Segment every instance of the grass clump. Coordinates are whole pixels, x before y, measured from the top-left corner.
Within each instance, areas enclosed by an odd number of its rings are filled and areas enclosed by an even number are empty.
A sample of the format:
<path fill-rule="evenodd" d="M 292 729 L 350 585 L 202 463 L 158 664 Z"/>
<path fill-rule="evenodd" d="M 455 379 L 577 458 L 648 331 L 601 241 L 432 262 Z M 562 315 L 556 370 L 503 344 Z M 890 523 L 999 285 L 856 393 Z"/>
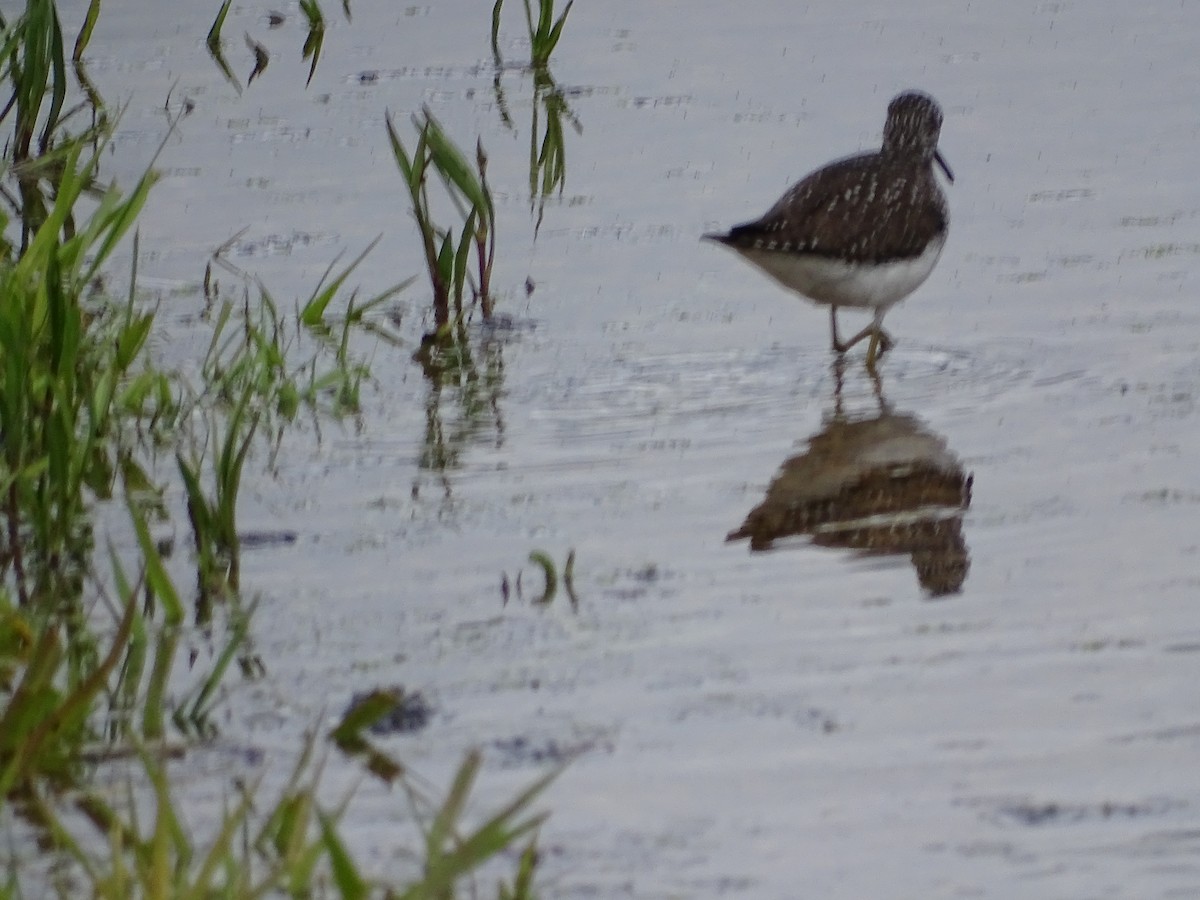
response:
<path fill-rule="evenodd" d="M 408 189 L 423 248 L 424 259 L 433 294 L 435 329 L 431 337 L 436 343 L 453 343 L 453 329 L 464 321 L 464 290 L 468 284 L 485 320 L 491 320 L 494 308 L 491 290 L 491 277 L 495 254 L 495 207 L 486 177 L 487 160 L 481 142 L 477 142 L 474 167 L 448 135 L 429 109 L 425 108 L 421 116 L 412 118 L 418 139 L 410 155 L 388 115 L 387 130 L 393 154 Z M 428 183 L 431 172 L 440 179 L 461 223 L 456 228 L 443 228 L 436 223 L 429 196 Z"/>
<path fill-rule="evenodd" d="M 538 9 L 535 17 L 531 0 L 523 0 L 528 39 L 531 53 L 530 66 L 534 68 L 544 68 L 548 65 L 551 54 L 559 42 L 566 20 L 574 1 L 569 0 L 560 15 L 556 19 L 554 14 L 555 0 L 538 0 Z M 504 0 L 498 0 L 493 4 L 491 39 L 494 58 L 499 61 L 501 57 L 499 49 L 499 32 L 501 13 Z"/>
<path fill-rule="evenodd" d="M 23 254 L 0 261 L 0 479 L 4 524 L 0 545 L 0 571 L 24 607 L 76 593 L 90 550 L 90 532 L 84 516 L 87 495 L 109 498 L 118 470 L 136 468 L 131 445 L 121 437 L 118 420 L 132 416 L 152 420 L 170 393 L 161 374 L 133 369 L 149 334 L 152 316 L 138 311 L 131 298 L 123 307 L 88 307 L 80 301 L 119 241 L 131 229 L 155 178 L 147 173 L 127 198 L 111 187 L 85 221 L 75 227 L 75 208 L 94 176 L 98 153 L 81 162 L 78 142 L 64 156 L 54 201 Z"/>
<path fill-rule="evenodd" d="M 272 452 L 301 410 L 317 419 L 360 414 L 359 392 L 370 370 L 352 348 L 368 314 L 404 285 L 363 301 L 336 302 L 361 257 L 339 270 L 335 264 L 293 315 L 283 315 L 264 287 L 228 300 L 211 284 L 208 315 L 212 336 L 198 383 L 157 367 L 149 355 L 156 312 L 138 298 L 136 223 L 157 178 L 148 170 L 128 192 L 98 184 L 98 160 L 109 150 L 110 123 L 102 116 L 71 134 L 64 36 L 53 0 L 27 0 L 25 15 L 10 23 L 0 16 L 0 83 L 11 95 L 0 109 L 0 123 L 12 131 L 0 170 L 18 189 L 0 191 L 0 680 L 0 813 L 13 849 L 0 895 L 117 898 L 300 896 L 447 898 L 480 866 L 510 847 L 523 850 L 514 882 L 499 889 L 501 897 L 530 897 L 536 831 L 544 817 L 529 809 L 552 775 L 544 777 L 476 826 L 466 814 L 482 760 L 468 754 L 445 798 L 435 803 L 409 784 L 402 764 L 383 765 L 377 748 L 367 770 L 402 784 L 423 827 L 419 871 L 407 880 L 384 883 L 370 876 L 340 832 L 349 797 L 330 805 L 320 794 L 321 746 L 310 736 L 282 787 L 270 797 L 261 782 L 229 784 L 227 802 L 203 837 L 193 834 L 171 780 L 176 762 L 216 735 L 222 688 L 234 667 L 251 680 L 266 668 L 252 647 L 253 602 L 245 602 L 239 567 L 238 499 L 245 471 L 261 448 Z M 474 249 L 479 267 L 472 285 L 487 316 L 494 219 L 480 148 L 472 188 L 443 133 L 431 127 L 422 135 L 421 171 L 433 166 L 452 190 L 473 194 L 462 231 L 450 238 L 456 258 Z M 169 515 L 173 494 L 186 505 L 198 586 L 193 595 L 176 584 L 168 548 L 153 536 L 152 523 Z M 105 271 L 119 245 L 134 239 L 129 295 L 117 300 L 105 288 Z M 97 782 L 94 772 L 117 759 L 128 764 L 125 796 Z M 101 3 L 92 0 L 75 47 L 77 59 L 95 28 Z M 95 522 L 102 506 L 125 539 L 106 545 Z M 452 267 L 460 320 L 465 274 Z M 208 38 L 218 49 L 226 2 Z M 348 740 L 363 721 L 338 730 Z M 7 240 L 20 224 L 21 241 Z"/>

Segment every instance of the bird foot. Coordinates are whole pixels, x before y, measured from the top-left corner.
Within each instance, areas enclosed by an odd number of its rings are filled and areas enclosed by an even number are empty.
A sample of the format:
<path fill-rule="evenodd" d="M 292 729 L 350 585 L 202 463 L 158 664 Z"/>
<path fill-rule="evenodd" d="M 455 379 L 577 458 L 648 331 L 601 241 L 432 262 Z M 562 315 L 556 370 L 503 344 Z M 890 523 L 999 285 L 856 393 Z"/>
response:
<path fill-rule="evenodd" d="M 875 330 L 874 326 L 869 326 L 845 342 L 835 339 L 831 342 L 833 349 L 839 354 L 844 354 L 863 340 L 870 337 L 876 346 L 875 355 L 881 355 L 895 346 L 895 342 L 885 330 L 881 329 Z"/>

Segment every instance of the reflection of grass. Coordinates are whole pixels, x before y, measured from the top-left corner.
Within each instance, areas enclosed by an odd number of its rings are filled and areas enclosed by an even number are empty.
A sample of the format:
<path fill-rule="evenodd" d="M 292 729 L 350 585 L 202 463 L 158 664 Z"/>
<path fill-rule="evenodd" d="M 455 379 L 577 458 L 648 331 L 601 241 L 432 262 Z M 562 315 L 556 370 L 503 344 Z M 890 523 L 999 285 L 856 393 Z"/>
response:
<path fill-rule="evenodd" d="M 187 753 L 193 740 L 215 736 L 223 685 L 234 662 L 247 679 L 261 676 L 265 664 L 253 652 L 250 624 L 254 603 L 244 603 L 238 577 L 237 497 L 255 448 L 277 443 L 300 408 L 317 418 L 358 412 L 358 388 L 369 372 L 354 352 L 353 336 L 368 324 L 364 316 L 403 286 L 333 313 L 346 280 L 362 258 L 325 277 L 292 318 L 282 316 L 264 288 L 233 303 L 206 277 L 211 342 L 197 381 L 156 367 L 149 357 L 157 317 L 138 298 L 136 220 L 156 180 L 149 170 L 128 193 L 96 187 L 98 162 L 109 151 L 110 126 L 102 116 L 80 133 L 67 133 L 63 109 L 68 92 L 63 36 L 53 0 L 28 0 L 25 15 L 11 24 L 0 16 L 0 86 L 12 95 L 0 105 L 0 121 L 7 129 L 0 174 L 17 180 L 0 209 L 0 813 L 19 849 L 6 862 L 0 896 L 131 897 L 318 895 L 449 898 L 461 877 L 509 847 L 525 848 L 505 897 L 529 897 L 534 835 L 542 819 L 528 808 L 553 775 L 544 777 L 474 829 L 463 826 L 463 813 L 480 767 L 479 754 L 467 755 L 445 800 L 433 804 L 406 780 L 400 763 L 368 769 L 388 772 L 404 787 L 423 826 L 419 873 L 412 882 L 387 886 L 372 883 L 338 832 L 344 804 L 327 808 L 316 794 L 321 767 L 311 738 L 277 799 L 239 783 L 206 839 L 191 836 L 164 760 Z M 188 512 L 199 590 L 191 603 L 172 576 L 167 545 L 154 540 L 150 522 L 169 515 L 171 497 L 183 496 Z M 120 242 L 134 234 L 129 296 L 120 302 L 104 293 L 100 276 Z M 115 757 L 128 759 L 140 790 L 118 798 L 90 781 L 93 764 Z M 97 554 L 93 517 L 98 503 L 120 495 L 125 539 Z M 86 45 L 101 9 L 93 0 L 75 48 L 77 57 Z M 15 217 L 23 233 L 19 248 L 3 238 Z M 229 3 L 225 3 L 209 36 L 217 46 Z M 160 473 L 157 462 L 173 457 L 177 467 Z M 489 266 L 491 245 L 473 242 Z M 31 838 L 53 861 L 30 854 Z M 186 631 L 189 612 L 201 628 Z"/>
<path fill-rule="evenodd" d="M 531 208 L 537 211 L 535 234 L 542 223 L 546 198 L 556 191 L 561 195 L 565 186 L 566 162 L 564 120 L 568 121 L 577 133 L 582 133 L 582 127 L 570 109 L 548 68 L 550 55 L 558 42 L 572 4 L 568 2 L 561 15 L 555 20 L 553 10 L 555 0 L 540 0 L 536 24 L 534 19 L 530 0 L 524 0 L 527 27 L 531 50 L 531 59 L 527 69 L 532 73 L 534 86 L 530 135 L 529 176 Z M 512 121 L 505 102 L 501 79 L 504 64 L 499 48 L 499 28 L 503 0 L 497 0 L 493 6 L 491 39 L 496 72 L 493 84 L 498 108 L 505 125 L 512 128 Z M 545 133 L 539 128 L 539 114 L 545 114 Z"/>
<path fill-rule="evenodd" d="M 270 56 L 268 51 L 265 46 L 251 38 L 249 34 L 245 34 L 245 40 L 246 44 L 253 54 L 255 61 L 254 67 L 247 81 L 247 85 L 251 84 L 256 78 L 264 73 L 269 63 Z"/>
<path fill-rule="evenodd" d="M 499 402 L 504 390 L 503 345 L 497 340 L 483 340 L 476 353 L 464 334 L 456 342 L 437 353 L 424 354 L 421 359 L 429 386 L 426 402 L 425 441 L 419 461 L 420 468 L 439 475 L 448 492 L 448 482 L 444 481 L 446 474 L 459 467 L 463 448 L 487 435 L 493 437 L 498 445 L 504 438 L 504 423 Z M 448 397 L 456 408 L 451 413 L 444 408 Z"/>
<path fill-rule="evenodd" d="M 528 599 L 530 603 L 537 606 L 549 606 L 557 595 L 560 580 L 554 561 L 547 552 L 535 548 L 528 556 L 529 561 L 539 567 L 542 572 L 542 594 Z M 575 589 L 574 572 L 576 553 L 572 548 L 567 555 L 561 577 L 561 583 L 567 595 L 572 611 L 578 611 L 579 597 Z M 509 601 L 511 588 L 506 572 L 502 577 L 501 591 L 505 605 Z M 525 599 L 522 581 L 523 570 L 518 570 L 515 585 L 517 600 Z"/>
<path fill-rule="evenodd" d="M 299 4 L 307 22 L 308 30 L 302 52 L 304 60 L 311 59 L 311 64 L 306 85 L 310 83 L 315 73 L 323 44 L 325 32 L 325 24 L 324 17 L 317 0 L 299 0 Z M 346 8 L 346 14 L 349 18 L 348 2 Z"/>
<path fill-rule="evenodd" d="M 1145 247 L 1136 252 L 1146 259 L 1158 259 L 1176 256 L 1194 256 L 1200 254 L 1200 244 L 1164 243 Z"/>
<path fill-rule="evenodd" d="M 238 93 L 241 94 L 241 87 L 224 55 L 221 43 L 221 33 L 233 0 L 223 0 L 206 39 L 206 45 L 210 55 L 218 68 Z"/>
<path fill-rule="evenodd" d="M 561 195 L 565 187 L 566 163 L 566 149 L 563 119 L 568 120 L 578 135 L 582 133 L 582 126 L 570 109 L 562 93 L 548 71 L 534 71 L 534 97 L 530 138 L 530 157 L 529 170 L 531 203 L 537 210 L 535 232 L 540 229 L 547 197 L 556 191 Z M 538 139 L 539 126 L 538 117 L 539 105 L 545 112 L 545 131 L 539 146 Z"/>
<path fill-rule="evenodd" d="M 63 129 L 74 110 L 63 111 L 68 89 L 63 34 L 55 5 L 47 0 L 29 0 L 25 14 L 10 24 L 0 13 L 0 82 L 8 82 L 12 93 L 0 109 L 0 123 L 12 127 L 0 174 L 16 179 L 16 195 L 5 185 L 0 186 L 0 196 L 22 226 L 21 249 L 27 247 L 31 235 L 48 217 L 48 199 L 55 191 L 54 183 L 70 152 L 98 139 L 106 124 L 94 96 L 89 94 L 97 123 L 78 134 L 69 137 Z M 76 54 L 86 47 L 94 22 L 89 17 L 76 40 Z M 0 253 L 9 250 L 4 233 L 8 223 L 7 215 L 0 214 Z M 72 229 L 72 208 L 68 205 L 63 228 Z"/>
<path fill-rule="evenodd" d="M 299 0 L 299 7 L 306 23 L 305 40 L 302 49 L 302 59 L 311 61 L 305 86 L 311 83 L 320 59 L 327 27 L 324 14 L 318 0 Z M 206 45 L 210 55 L 220 71 L 240 95 L 242 88 L 224 55 L 222 44 L 222 32 L 232 5 L 232 0 L 223 0 L 207 36 Z M 254 57 L 255 65 L 247 81 L 247 87 L 266 69 L 269 59 L 267 49 L 247 33 L 244 41 Z M 343 9 L 346 19 L 350 19 L 349 0 L 343 0 Z M 92 0 L 94 6 L 98 8 L 99 0 Z"/>

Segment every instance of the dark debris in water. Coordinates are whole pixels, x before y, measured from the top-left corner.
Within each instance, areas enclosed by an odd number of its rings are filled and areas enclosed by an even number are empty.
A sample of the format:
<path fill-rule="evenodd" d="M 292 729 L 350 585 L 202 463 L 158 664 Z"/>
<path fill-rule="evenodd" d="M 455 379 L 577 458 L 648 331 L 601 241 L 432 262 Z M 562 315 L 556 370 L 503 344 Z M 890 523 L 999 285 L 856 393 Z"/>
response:
<path fill-rule="evenodd" d="M 1029 827 L 1072 824 L 1119 819 L 1131 819 L 1163 814 L 1179 803 L 1164 798 L 1156 798 L 1148 800 L 1133 802 L 1119 802 L 1107 800 L 1093 803 L 1069 803 L 1054 801 L 1043 802 L 1028 800 L 1001 803 L 995 806 L 992 815 L 1003 821 Z"/>
<path fill-rule="evenodd" d="M 829 734 L 842 730 L 842 726 L 834 714 L 821 708 L 793 704 L 785 701 L 760 697 L 738 697 L 731 695 L 705 697 L 698 701 L 681 706 L 673 715 L 675 721 L 682 722 L 692 719 L 705 719 L 723 722 L 727 727 L 738 717 L 753 719 L 777 719 L 790 721 L 802 729 Z"/>
<path fill-rule="evenodd" d="M 483 337 L 499 337 L 534 331 L 538 327 L 535 319 L 519 317 L 504 313 L 494 313 L 489 320 L 481 320 L 478 327 Z"/>
<path fill-rule="evenodd" d="M 297 532 L 289 530 L 279 530 L 275 531 L 251 531 L 238 534 L 241 549 L 246 550 L 277 546 L 284 546 L 294 544 L 297 539 Z"/>
<path fill-rule="evenodd" d="M 570 742 L 560 742 L 554 738 L 536 739 L 520 735 L 512 738 L 492 740 L 491 747 L 499 754 L 501 765 L 508 766 L 554 764 L 564 764 L 585 753 L 600 748 L 596 739 Z"/>
<path fill-rule="evenodd" d="M 661 593 L 669 589 L 664 584 L 676 578 L 676 573 L 651 562 L 636 568 L 616 571 L 606 579 L 607 584 L 603 592 L 605 596 L 622 601 L 639 600 L 649 595 L 653 589 Z"/>

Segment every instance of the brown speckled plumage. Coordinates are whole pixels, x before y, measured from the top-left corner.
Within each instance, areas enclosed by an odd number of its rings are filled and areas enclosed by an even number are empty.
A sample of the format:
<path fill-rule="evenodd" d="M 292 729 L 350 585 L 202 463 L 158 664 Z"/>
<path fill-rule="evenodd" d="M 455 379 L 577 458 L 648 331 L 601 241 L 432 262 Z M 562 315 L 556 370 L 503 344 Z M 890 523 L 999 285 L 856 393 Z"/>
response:
<path fill-rule="evenodd" d="M 818 255 L 853 262 L 879 263 L 919 256 L 930 240 L 945 231 L 949 223 L 946 201 L 933 171 L 942 116 L 935 100 L 919 92 L 905 92 L 896 97 L 889 106 L 882 150 L 841 159 L 817 170 L 790 188 L 762 218 L 707 237 L 736 248 L 747 247 L 790 253 Z"/>
<path fill-rule="evenodd" d="M 703 235 L 730 247 L 790 289 L 832 309 L 833 345 L 840 353 L 869 334 L 874 338 L 867 362 L 873 362 L 876 340 L 885 350 L 891 343 L 881 329 L 882 313 L 921 283 L 934 265 L 948 230 L 948 206 L 932 167 L 938 163 L 952 182 L 952 174 L 936 148 L 943 118 L 939 106 L 928 94 L 906 90 L 889 103 L 881 150 L 832 162 L 798 182 L 760 219 L 733 227 L 729 232 Z M 874 324 L 844 345 L 837 337 L 836 310 L 840 305 L 875 309 Z"/>

